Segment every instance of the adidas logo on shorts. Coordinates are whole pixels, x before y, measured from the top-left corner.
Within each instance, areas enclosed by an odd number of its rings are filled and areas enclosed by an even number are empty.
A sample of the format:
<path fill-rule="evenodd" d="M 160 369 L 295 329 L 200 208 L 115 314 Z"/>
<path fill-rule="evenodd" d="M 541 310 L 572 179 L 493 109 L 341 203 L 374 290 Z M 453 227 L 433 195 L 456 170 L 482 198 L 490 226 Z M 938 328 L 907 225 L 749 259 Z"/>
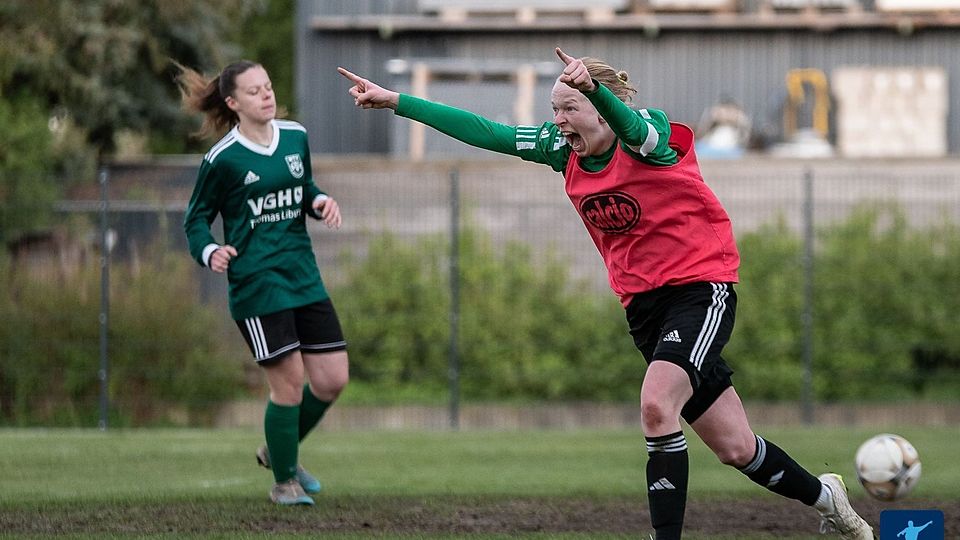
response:
<path fill-rule="evenodd" d="M 674 342 L 681 343 L 682 341 L 677 330 L 673 330 L 664 337 L 662 341 L 667 342 Z"/>

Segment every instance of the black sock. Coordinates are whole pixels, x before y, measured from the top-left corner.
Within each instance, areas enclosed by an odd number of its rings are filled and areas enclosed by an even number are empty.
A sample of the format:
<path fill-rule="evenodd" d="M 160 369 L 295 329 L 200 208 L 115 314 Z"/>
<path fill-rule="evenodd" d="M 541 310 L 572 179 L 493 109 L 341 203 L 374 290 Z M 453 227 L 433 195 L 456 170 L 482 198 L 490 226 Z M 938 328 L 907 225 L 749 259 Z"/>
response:
<path fill-rule="evenodd" d="M 649 508 L 652 525 L 656 532 L 656 540 L 677 540 L 681 538 L 687 491 L 689 469 L 687 445 L 682 431 L 663 436 L 646 438 L 649 459 L 646 468 Z"/>
<path fill-rule="evenodd" d="M 821 482 L 796 462 L 780 448 L 756 435 L 756 452 L 752 461 L 744 467 L 738 469 L 756 483 L 776 493 L 786 497 L 798 500 L 808 505 L 813 505 L 817 500 L 821 491 Z"/>

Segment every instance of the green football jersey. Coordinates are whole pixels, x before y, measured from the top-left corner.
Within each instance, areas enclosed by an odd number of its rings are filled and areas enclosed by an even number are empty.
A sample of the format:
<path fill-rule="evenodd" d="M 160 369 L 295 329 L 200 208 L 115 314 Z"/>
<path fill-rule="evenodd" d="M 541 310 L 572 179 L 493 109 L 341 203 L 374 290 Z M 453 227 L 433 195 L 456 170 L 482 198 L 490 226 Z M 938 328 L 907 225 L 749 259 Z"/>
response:
<path fill-rule="evenodd" d="M 270 146 L 263 146 L 245 138 L 235 126 L 204 156 L 185 216 L 184 225 L 191 255 L 202 265 L 208 266 L 210 254 L 220 245 L 211 234 L 211 225 L 218 215 L 222 217 L 224 243 L 237 249 L 237 256 L 231 259 L 227 272 L 231 316 L 238 320 L 302 306 L 328 298 L 315 258 L 306 227 L 305 213 L 317 218 L 311 202 L 322 193 L 313 182 L 307 131 L 295 121 L 273 120 L 274 135 Z"/>

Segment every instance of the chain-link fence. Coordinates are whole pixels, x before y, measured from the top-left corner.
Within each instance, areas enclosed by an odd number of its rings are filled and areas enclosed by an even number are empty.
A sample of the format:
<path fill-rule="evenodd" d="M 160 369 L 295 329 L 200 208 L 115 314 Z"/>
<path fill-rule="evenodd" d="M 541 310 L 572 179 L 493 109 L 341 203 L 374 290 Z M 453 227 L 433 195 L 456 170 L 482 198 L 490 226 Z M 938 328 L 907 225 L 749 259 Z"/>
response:
<path fill-rule="evenodd" d="M 955 268 L 932 268 L 957 256 L 956 224 L 960 223 L 960 160 L 875 161 L 746 159 L 702 162 L 704 177 L 728 210 L 742 248 L 741 307 L 728 355 L 745 398 L 805 403 L 803 419 L 824 419 L 823 407 L 835 400 L 941 403 L 948 422 L 960 381 L 959 345 L 946 337 L 960 327 Z M 533 317 L 556 320 L 546 336 L 508 336 L 509 331 L 532 332 L 523 322 L 530 304 L 511 305 L 512 282 L 468 275 L 478 242 L 489 246 L 478 257 L 490 259 L 522 245 L 522 256 L 505 257 L 496 272 L 509 273 L 518 261 L 533 274 L 561 267 L 569 297 L 614 302 L 601 260 L 563 191 L 563 177 L 542 166 L 502 160 L 415 163 L 378 158 L 315 157 L 315 182 L 340 202 L 344 227 L 333 231 L 314 221 L 309 226 L 320 268 L 339 310 L 358 309 L 352 294 L 364 283 L 363 262 L 384 246 L 436 247 L 437 252 L 421 254 L 436 266 L 433 286 L 444 290 L 434 348 L 409 349 L 398 370 L 387 374 L 382 350 L 361 342 L 386 339 L 358 331 L 350 336 L 352 313 L 343 313 L 356 386 L 377 393 L 396 375 L 399 386 L 430 388 L 410 400 L 431 413 L 407 414 L 429 428 L 439 414 L 455 426 L 463 413 L 469 425 L 489 425 L 494 420 L 476 420 L 475 403 L 535 402 L 544 397 L 565 403 L 606 401 L 612 410 L 593 405 L 550 421 L 532 407 L 519 406 L 534 415 L 524 421 L 496 412 L 505 424 L 530 425 L 604 424 L 616 418 L 628 423 L 645 362 L 632 348 L 621 314 L 599 324 L 613 329 L 596 335 L 572 323 L 568 332 L 547 297 Z M 244 423 L 242 399 L 262 395 L 262 383 L 226 313 L 226 281 L 189 261 L 181 224 L 199 159 L 187 158 L 111 165 L 104 170 L 106 207 L 93 186 L 56 205 L 63 223 L 88 223 L 86 234 L 58 236 L 11 250 L 7 272 L 17 276 L 3 316 L 8 324 L 37 308 L 56 325 L 54 302 L 64 286 L 83 289 L 82 294 L 62 306 L 91 315 L 89 326 L 67 321 L 43 334 L 58 359 L 69 350 L 70 366 L 49 365 L 50 392 L 77 391 L 74 403 L 50 402 L 56 413 L 35 415 L 24 392 L 44 392 L 44 382 L 16 367 L 19 351 L 32 350 L 7 334 L 0 374 L 2 422 L 84 423 L 106 406 L 123 422 L 199 422 Z M 568 339 L 587 341 L 549 354 L 571 357 L 532 361 L 524 367 L 476 367 L 476 354 L 503 354 L 512 365 L 540 355 L 545 343 Z M 24 275 L 50 287 L 33 308 L 21 306 Z M 160 379 L 166 387 L 154 401 L 100 399 L 155 385 Z M 481 296 L 505 295 L 503 311 L 488 317 L 474 281 L 487 279 L 491 289 Z M 534 343 L 516 359 L 476 337 L 487 330 L 503 343 Z M 477 380 L 508 378 L 517 394 L 488 389 Z M 202 393 L 186 390 L 209 370 L 217 376 Z M 179 354 L 162 368 L 129 360 Z M 203 347 L 164 349 L 165 340 L 193 341 Z M 110 268 L 110 297 L 99 298 L 104 268 Z M 143 267 L 158 267 L 174 281 L 154 276 L 144 282 Z M 228 364 L 211 370 L 204 356 L 229 356 Z M 427 382 L 415 375 L 418 360 L 423 370 L 440 370 Z M 100 246 L 105 238 L 110 248 L 110 264 L 103 268 Z M 841 340 L 859 345 L 863 355 L 851 353 Z M 902 294 L 923 297 L 916 301 L 888 299 Z M 770 252 L 771 246 L 787 241 L 788 251 Z M 117 353 L 127 361 L 118 368 L 109 361 Z M 880 259 L 864 260 L 863 245 Z M 596 389 L 621 386 L 633 390 L 602 392 Z M 144 302 L 157 307 L 151 317 L 144 313 Z M 388 399 L 393 405 L 403 401 L 402 393 Z M 92 274 L 87 283 L 69 276 Z M 92 389 L 109 381 L 107 393 Z M 74 379 L 54 378 L 58 369 Z M 782 289 L 772 286 L 790 274 Z M 215 315 L 191 306 L 197 301 Z M 526 287 L 541 287 L 535 276 Z M 590 341 L 617 341 L 612 347 Z M 584 307 L 584 318 L 598 313 Z M 124 298 L 137 291 L 136 302 Z"/>

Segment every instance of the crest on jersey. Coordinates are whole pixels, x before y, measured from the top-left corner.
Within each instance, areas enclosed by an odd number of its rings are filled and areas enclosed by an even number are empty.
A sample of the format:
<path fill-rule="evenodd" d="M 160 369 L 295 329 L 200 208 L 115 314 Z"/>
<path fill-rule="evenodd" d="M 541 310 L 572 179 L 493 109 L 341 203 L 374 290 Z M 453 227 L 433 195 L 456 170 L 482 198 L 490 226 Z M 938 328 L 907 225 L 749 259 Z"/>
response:
<path fill-rule="evenodd" d="M 303 163 L 299 154 L 293 154 L 285 156 L 285 160 L 292 176 L 299 179 L 303 177 L 304 171 Z"/>

